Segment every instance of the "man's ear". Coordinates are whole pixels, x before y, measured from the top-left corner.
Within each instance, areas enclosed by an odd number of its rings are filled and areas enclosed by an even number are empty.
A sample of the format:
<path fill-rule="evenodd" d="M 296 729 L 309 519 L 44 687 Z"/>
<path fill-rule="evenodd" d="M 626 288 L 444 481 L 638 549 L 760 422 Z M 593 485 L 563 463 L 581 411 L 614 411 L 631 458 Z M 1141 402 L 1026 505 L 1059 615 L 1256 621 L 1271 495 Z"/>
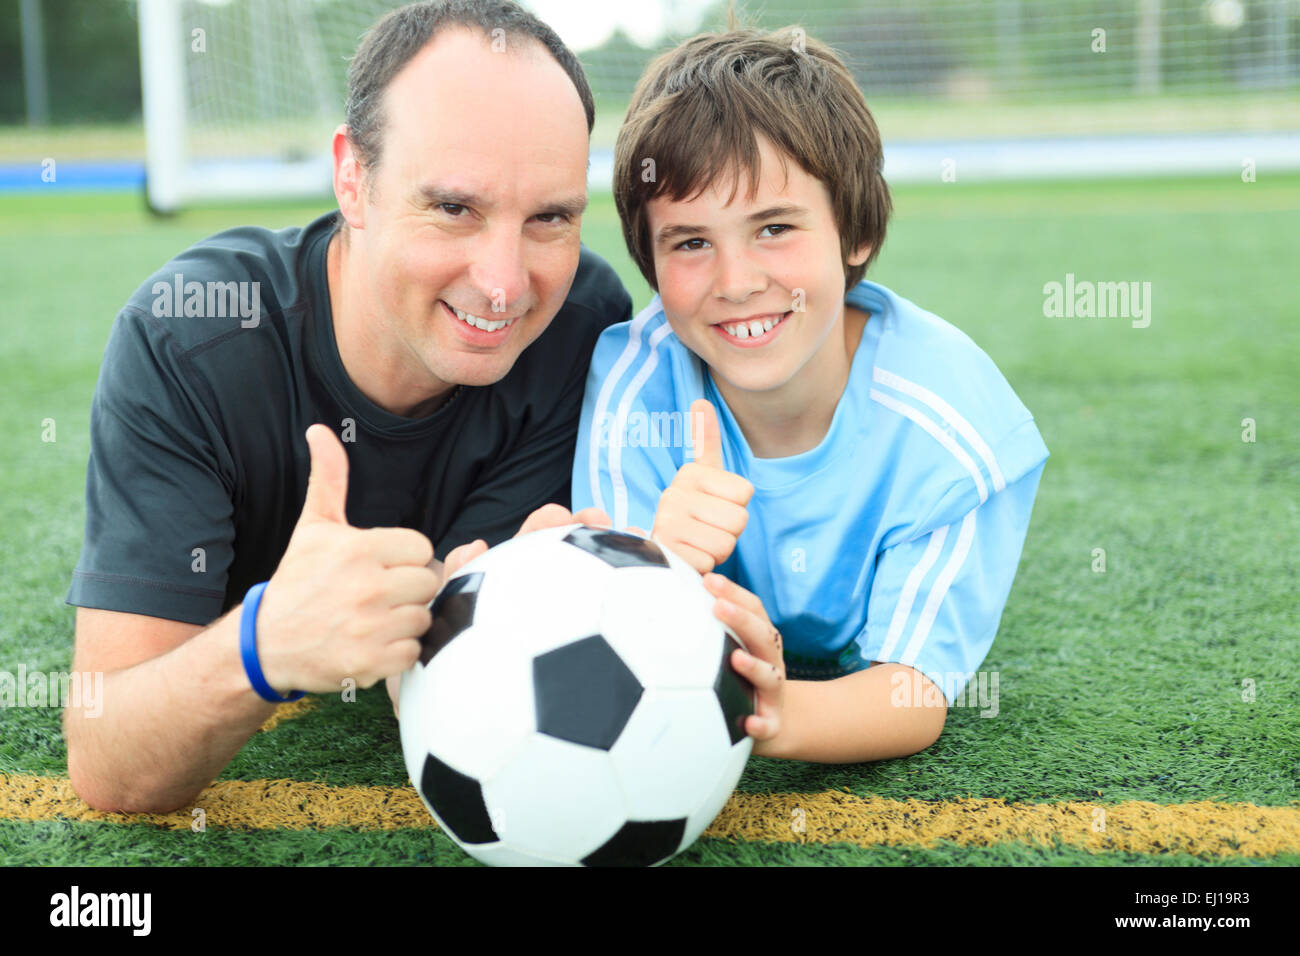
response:
<path fill-rule="evenodd" d="M 336 199 L 343 218 L 352 229 L 365 229 L 365 211 L 364 192 L 366 188 L 365 171 L 357 157 L 345 123 L 335 129 L 332 142 L 333 164 L 333 183 Z"/>
<path fill-rule="evenodd" d="M 872 247 L 870 243 L 865 243 L 855 250 L 848 260 L 849 265 L 855 267 L 861 265 L 866 261 L 870 254 Z"/>

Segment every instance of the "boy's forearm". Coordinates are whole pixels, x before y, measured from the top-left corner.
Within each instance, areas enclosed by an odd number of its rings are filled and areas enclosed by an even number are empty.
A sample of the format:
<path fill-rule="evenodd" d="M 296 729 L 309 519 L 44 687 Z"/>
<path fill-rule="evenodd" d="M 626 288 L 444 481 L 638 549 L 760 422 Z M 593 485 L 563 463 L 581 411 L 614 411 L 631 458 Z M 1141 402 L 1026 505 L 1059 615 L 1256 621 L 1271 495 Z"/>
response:
<path fill-rule="evenodd" d="M 851 763 L 887 759 L 916 753 L 932 744 L 940 734 L 946 717 L 946 706 L 925 706 L 925 699 L 934 700 L 937 689 L 932 694 L 894 694 L 899 682 L 894 676 L 902 672 L 909 682 L 915 680 L 913 668 L 898 664 L 878 664 L 863 671 L 829 681 L 790 681 L 785 687 L 781 730 L 774 739 L 755 744 L 755 755 L 824 763 Z M 920 675 L 921 688 L 931 687 L 929 679 Z M 902 697 L 910 706 L 894 702 Z"/>

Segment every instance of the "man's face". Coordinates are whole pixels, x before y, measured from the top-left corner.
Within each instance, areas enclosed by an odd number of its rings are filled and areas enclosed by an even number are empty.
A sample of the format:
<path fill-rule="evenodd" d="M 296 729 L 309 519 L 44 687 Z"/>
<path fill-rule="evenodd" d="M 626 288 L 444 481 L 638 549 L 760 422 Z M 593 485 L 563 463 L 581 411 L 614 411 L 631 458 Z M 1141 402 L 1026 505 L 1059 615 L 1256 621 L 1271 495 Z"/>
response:
<path fill-rule="evenodd" d="M 360 194 L 364 221 L 350 240 L 363 246 L 370 282 L 369 337 L 404 387 L 435 390 L 450 384 L 487 385 L 502 379 L 524 349 L 542 334 L 565 300 L 578 266 L 581 213 L 586 201 L 588 133 L 585 113 L 573 81 L 540 45 L 494 52 L 489 38 L 470 30 L 448 29 L 422 50 L 393 79 L 384 94 L 385 129 L 381 160 Z M 457 318 L 456 309 L 504 327 L 484 332 Z"/>
<path fill-rule="evenodd" d="M 668 321 L 679 340 L 709 365 L 719 386 L 756 392 L 779 389 L 795 380 L 811 385 L 834 373 L 834 348 L 844 349 L 844 337 L 830 334 L 842 328 L 845 274 L 839 237 L 826 187 L 788 157 L 784 158 L 764 137 L 758 137 L 762 177 L 753 200 L 747 197 L 747 180 L 742 176 L 729 206 L 732 178 L 724 174 L 712 187 L 691 200 L 675 202 L 661 196 L 647 203 L 647 219 L 660 295 Z M 865 261 L 868 246 L 853 255 L 854 262 Z M 729 333 L 744 326 L 744 339 Z"/>

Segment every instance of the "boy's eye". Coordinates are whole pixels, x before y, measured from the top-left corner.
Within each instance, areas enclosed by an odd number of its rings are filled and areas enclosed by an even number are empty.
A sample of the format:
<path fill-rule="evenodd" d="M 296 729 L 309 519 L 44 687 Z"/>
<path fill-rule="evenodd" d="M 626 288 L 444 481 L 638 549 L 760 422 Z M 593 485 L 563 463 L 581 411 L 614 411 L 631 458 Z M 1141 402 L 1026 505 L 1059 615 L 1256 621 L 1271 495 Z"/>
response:
<path fill-rule="evenodd" d="M 794 227 L 783 224 L 770 224 L 772 225 L 765 226 L 763 231 L 772 230 L 779 230 L 781 231 L 773 234 L 775 235 L 780 235 Z"/>
<path fill-rule="evenodd" d="M 689 246 L 693 243 L 703 243 L 706 241 L 698 237 L 693 239 L 687 240 L 677 245 L 675 248 L 680 250 L 693 251 L 702 247 L 698 246 L 687 248 Z"/>

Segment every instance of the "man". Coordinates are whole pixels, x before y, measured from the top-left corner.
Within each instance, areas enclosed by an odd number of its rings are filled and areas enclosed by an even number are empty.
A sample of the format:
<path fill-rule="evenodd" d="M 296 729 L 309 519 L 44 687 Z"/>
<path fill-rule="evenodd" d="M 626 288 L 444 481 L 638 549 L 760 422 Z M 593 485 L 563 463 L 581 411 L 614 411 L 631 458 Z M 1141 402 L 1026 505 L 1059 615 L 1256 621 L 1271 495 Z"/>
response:
<path fill-rule="evenodd" d="M 579 64 L 548 27 L 507 0 L 412 4 L 383 18 L 366 37 L 350 69 L 347 123 L 333 134 L 334 185 L 339 211 L 298 230 L 232 229 L 188 249 L 147 281 L 121 311 L 110 337 L 93 404 L 85 544 L 67 599 L 77 610 L 75 669 L 105 672 L 103 716 L 92 720 L 72 709 L 64 716 L 71 782 L 82 799 L 100 809 L 162 812 L 188 805 L 255 733 L 280 700 L 296 692 L 332 693 L 399 675 L 416 660 L 431 601 L 447 574 L 508 536 L 575 520 L 608 526 L 609 518 L 595 508 L 569 515 L 569 479 L 586 372 L 600 330 L 631 315 L 631 300 L 610 267 L 579 244 L 593 101 Z"/>

